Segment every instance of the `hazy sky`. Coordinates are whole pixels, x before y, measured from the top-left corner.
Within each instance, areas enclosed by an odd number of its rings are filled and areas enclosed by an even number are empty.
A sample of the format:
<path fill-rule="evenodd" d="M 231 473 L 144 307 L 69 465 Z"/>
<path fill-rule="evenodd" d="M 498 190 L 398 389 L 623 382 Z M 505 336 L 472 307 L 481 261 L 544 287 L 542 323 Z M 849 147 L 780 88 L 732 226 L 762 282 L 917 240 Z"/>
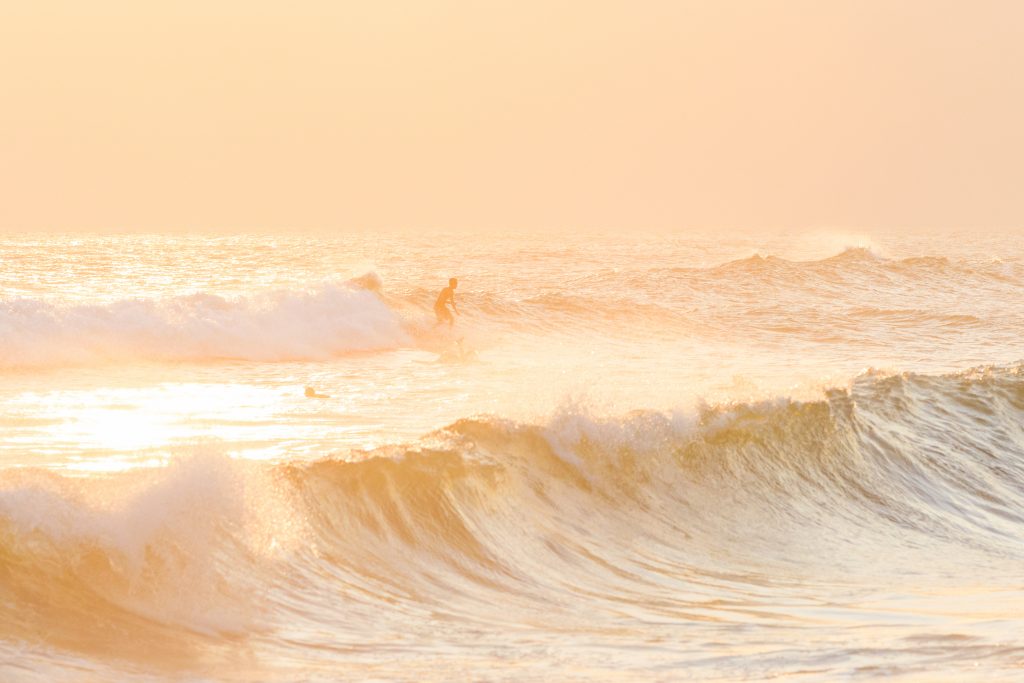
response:
<path fill-rule="evenodd" d="M 1016 0 L 690 0 L 463 0 L 320 0 L 285 2 L 254 0 L 67 0 L 5 1 L 0 15 L 0 227 L 13 230 L 324 229 L 409 228 L 415 229 L 756 228 L 1024 227 L 1024 3 Z"/>

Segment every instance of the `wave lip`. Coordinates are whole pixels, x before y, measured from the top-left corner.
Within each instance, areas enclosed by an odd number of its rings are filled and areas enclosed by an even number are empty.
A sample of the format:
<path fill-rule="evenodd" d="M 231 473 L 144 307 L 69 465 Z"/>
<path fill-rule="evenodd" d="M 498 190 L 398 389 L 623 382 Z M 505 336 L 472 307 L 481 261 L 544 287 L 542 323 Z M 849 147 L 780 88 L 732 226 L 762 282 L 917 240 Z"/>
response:
<path fill-rule="evenodd" d="M 306 291 L 275 291 L 247 297 L 227 298 L 209 292 L 159 299 L 126 299 L 103 305 L 64 305 L 27 297 L 0 302 L 0 367 L 11 368 L 88 364 L 128 360 L 195 361 L 222 359 L 259 361 L 320 360 L 348 353 L 395 348 L 411 343 L 402 319 L 373 289 L 379 288 L 379 280 L 365 276 L 361 280 L 339 285 L 330 284 Z"/>

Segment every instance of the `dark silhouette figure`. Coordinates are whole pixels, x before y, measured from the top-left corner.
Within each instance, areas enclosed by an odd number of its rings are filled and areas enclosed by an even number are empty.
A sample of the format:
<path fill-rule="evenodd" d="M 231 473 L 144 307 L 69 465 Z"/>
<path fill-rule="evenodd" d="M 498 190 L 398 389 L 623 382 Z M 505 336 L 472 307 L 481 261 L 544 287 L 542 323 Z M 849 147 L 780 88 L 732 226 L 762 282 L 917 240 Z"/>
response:
<path fill-rule="evenodd" d="M 447 287 L 441 291 L 435 303 L 434 308 L 435 314 L 437 318 L 437 326 L 446 321 L 451 328 L 454 323 L 454 318 L 452 312 L 458 313 L 454 298 L 454 291 L 458 284 L 456 278 L 451 278 Z M 450 302 L 452 311 L 449 311 L 447 306 Z"/>

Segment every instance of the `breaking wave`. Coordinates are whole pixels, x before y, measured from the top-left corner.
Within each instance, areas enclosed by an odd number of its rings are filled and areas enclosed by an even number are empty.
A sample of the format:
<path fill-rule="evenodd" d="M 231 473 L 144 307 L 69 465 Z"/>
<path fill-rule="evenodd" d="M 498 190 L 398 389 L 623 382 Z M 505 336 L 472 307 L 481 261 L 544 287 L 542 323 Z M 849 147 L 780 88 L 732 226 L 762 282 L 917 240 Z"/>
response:
<path fill-rule="evenodd" d="M 0 301 L 0 368 L 33 367 L 131 360 L 188 361 L 219 359 L 260 361 L 319 360 L 354 352 L 395 348 L 411 343 L 407 323 L 376 293 L 380 281 L 372 273 L 342 285 L 326 285 L 307 291 L 274 291 L 252 296 L 232 298 L 203 293 L 159 299 L 125 299 L 106 304 L 63 304 L 28 298 Z"/>
<path fill-rule="evenodd" d="M 695 415 L 638 411 L 617 419 L 600 419 L 575 410 L 564 411 L 542 426 L 490 417 L 463 419 L 412 444 L 325 458 L 315 462 L 251 463 L 212 453 L 198 453 L 152 470 L 82 480 L 24 468 L 0 472 L 0 628 L 6 638 L 44 637 L 53 646 L 93 653 L 113 652 L 127 631 L 144 643 L 146 656 L 178 661 L 194 643 L 247 637 L 278 624 L 327 624 L 338 633 L 367 634 L 386 622 L 446 614 L 505 623 L 555 622 L 585 613 L 589 623 L 613 623 L 623 608 L 654 619 L 673 599 L 712 584 L 721 596 L 723 575 L 742 576 L 743 585 L 770 585 L 785 576 L 849 577 L 883 565 L 889 574 L 927 562 L 938 576 L 952 557 L 958 573 L 969 563 L 1024 560 L 1024 366 L 1014 366 L 947 375 L 865 375 L 813 402 L 782 400 L 701 408 Z"/>

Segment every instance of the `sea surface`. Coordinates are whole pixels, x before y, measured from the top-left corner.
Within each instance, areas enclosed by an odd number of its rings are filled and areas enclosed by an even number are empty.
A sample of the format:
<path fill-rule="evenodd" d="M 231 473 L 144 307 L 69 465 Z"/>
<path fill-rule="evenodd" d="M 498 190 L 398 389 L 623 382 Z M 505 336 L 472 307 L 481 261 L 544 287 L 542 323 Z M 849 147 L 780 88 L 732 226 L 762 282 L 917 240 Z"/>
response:
<path fill-rule="evenodd" d="M 448 235 L 0 236 L 0 681 L 1021 681 L 1024 666 L 1024 238 L 973 232 L 890 236 L 834 233 L 619 235 Z M 455 327 L 435 325 L 432 303 L 450 276 L 459 278 Z"/>

